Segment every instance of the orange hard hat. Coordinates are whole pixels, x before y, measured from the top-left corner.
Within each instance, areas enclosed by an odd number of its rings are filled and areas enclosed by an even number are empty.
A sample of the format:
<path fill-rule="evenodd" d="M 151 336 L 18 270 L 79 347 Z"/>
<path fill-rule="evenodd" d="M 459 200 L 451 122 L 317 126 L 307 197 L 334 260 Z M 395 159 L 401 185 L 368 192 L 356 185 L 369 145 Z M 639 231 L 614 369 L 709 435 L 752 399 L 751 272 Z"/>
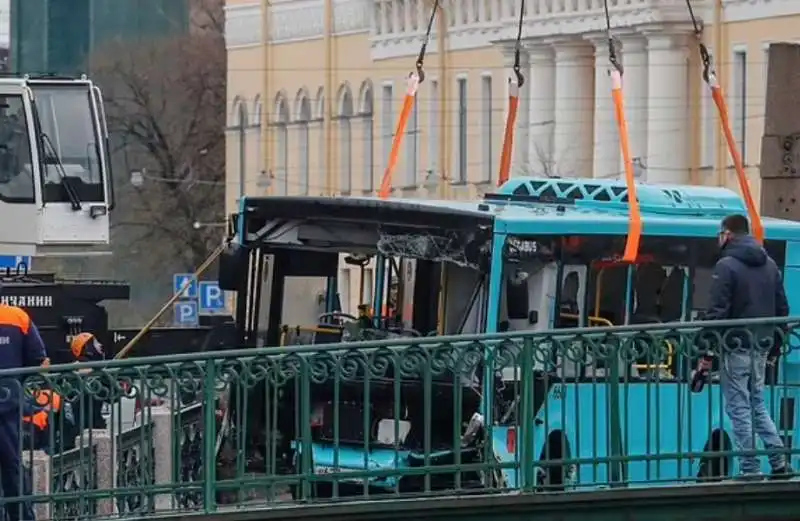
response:
<path fill-rule="evenodd" d="M 86 348 L 95 338 L 93 334 L 87 332 L 83 332 L 73 337 L 70 343 L 70 349 L 73 355 L 76 359 L 81 357 L 84 353 Z"/>

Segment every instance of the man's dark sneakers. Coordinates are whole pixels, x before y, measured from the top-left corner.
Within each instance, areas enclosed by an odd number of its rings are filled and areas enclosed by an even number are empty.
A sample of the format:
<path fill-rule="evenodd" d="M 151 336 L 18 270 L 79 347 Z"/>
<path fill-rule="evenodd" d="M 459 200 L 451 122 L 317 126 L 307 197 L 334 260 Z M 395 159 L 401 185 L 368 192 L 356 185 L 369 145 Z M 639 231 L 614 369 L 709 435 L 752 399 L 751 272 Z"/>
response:
<path fill-rule="evenodd" d="M 772 480 L 787 480 L 792 479 L 795 475 L 795 473 L 791 466 L 786 465 L 777 469 L 773 469 L 772 473 L 769 479 Z"/>

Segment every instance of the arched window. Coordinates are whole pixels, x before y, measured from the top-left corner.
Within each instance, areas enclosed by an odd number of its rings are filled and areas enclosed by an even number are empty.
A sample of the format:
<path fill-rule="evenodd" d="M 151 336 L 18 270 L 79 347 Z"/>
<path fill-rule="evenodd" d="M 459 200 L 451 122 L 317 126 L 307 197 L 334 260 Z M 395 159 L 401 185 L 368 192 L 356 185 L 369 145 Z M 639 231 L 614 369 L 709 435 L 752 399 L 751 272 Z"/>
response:
<path fill-rule="evenodd" d="M 339 125 L 340 181 L 341 179 L 340 191 L 344 194 L 350 194 L 352 189 L 352 143 L 351 120 L 354 112 L 352 91 L 349 86 L 346 84 L 341 87 L 339 95 L 339 109 L 338 113 Z"/>
<path fill-rule="evenodd" d="M 318 159 L 318 169 L 324 173 L 327 166 L 326 147 L 325 119 L 326 113 L 326 103 L 324 87 L 320 87 L 317 91 L 312 119 L 315 119 L 318 125 L 318 130 L 316 133 L 318 137 L 317 145 Z M 327 172 L 322 175 L 322 179 L 327 179 Z"/>
<path fill-rule="evenodd" d="M 418 105 L 417 103 L 414 103 L 407 125 L 405 151 L 406 149 L 406 180 L 404 184 L 406 188 L 413 188 L 416 184 L 417 178 L 419 151 Z"/>
<path fill-rule="evenodd" d="M 311 105 L 310 100 L 306 91 L 303 88 L 298 94 L 297 106 L 298 140 L 298 169 L 299 173 L 298 180 L 301 195 L 308 195 L 310 188 L 309 155 L 309 123 L 311 119 Z"/>
<path fill-rule="evenodd" d="M 278 195 L 288 195 L 289 191 L 288 160 L 288 126 L 290 122 L 290 114 L 288 101 L 284 93 L 279 93 L 276 99 L 275 106 L 276 122 L 275 120 L 276 140 L 276 170 L 273 181 L 275 184 L 274 189 L 274 193 Z"/>
<path fill-rule="evenodd" d="M 253 144 L 256 151 L 256 155 L 254 158 L 255 167 L 254 171 L 256 175 L 260 175 L 264 169 L 264 165 L 263 161 L 264 157 L 264 150 L 263 137 L 261 125 L 262 105 L 262 101 L 260 96 L 257 96 L 254 102 L 253 118 L 251 128 L 255 131 L 251 134 L 254 134 L 255 144 L 251 141 L 249 142 Z"/>
<path fill-rule="evenodd" d="M 363 149 L 364 187 L 364 191 L 369 192 L 374 191 L 375 187 L 374 156 L 374 136 L 373 138 L 374 126 L 373 91 L 371 82 L 365 81 L 362 85 L 360 91 L 360 104 L 359 111 L 363 124 Z"/>
<path fill-rule="evenodd" d="M 237 112 L 236 129 L 238 152 L 238 159 L 239 197 L 245 196 L 246 178 L 246 162 L 247 146 L 246 133 L 248 122 L 247 111 L 245 103 L 239 102 Z"/>

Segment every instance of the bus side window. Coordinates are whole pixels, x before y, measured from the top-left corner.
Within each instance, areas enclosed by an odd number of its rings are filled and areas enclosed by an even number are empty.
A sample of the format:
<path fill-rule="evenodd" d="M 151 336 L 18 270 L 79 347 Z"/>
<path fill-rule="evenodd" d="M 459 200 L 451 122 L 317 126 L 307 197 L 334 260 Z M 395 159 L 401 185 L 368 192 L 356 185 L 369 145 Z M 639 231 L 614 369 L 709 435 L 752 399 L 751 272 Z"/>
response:
<path fill-rule="evenodd" d="M 506 300 L 507 312 L 509 321 L 523 320 L 527 323 L 529 311 L 529 295 L 528 280 L 512 271 L 506 278 Z"/>
<path fill-rule="evenodd" d="M 666 277 L 665 269 L 657 264 L 649 263 L 640 265 L 636 270 L 634 293 L 636 303 L 631 323 L 640 324 L 659 322 L 660 318 L 659 310 L 661 293 Z"/>
<path fill-rule="evenodd" d="M 662 322 L 668 322 L 679 321 L 683 319 L 682 314 L 684 295 L 683 296 L 684 280 L 686 273 L 681 267 L 674 267 L 671 271 L 664 284 L 661 295 L 660 317 Z"/>
<path fill-rule="evenodd" d="M 570 271 L 564 278 L 560 296 L 559 315 L 556 321 L 556 327 L 560 328 L 571 327 L 579 327 L 581 318 L 580 315 L 580 306 L 578 301 L 580 290 L 580 277 L 578 271 Z"/>
<path fill-rule="evenodd" d="M 696 268 L 692 282 L 692 318 L 694 318 L 698 312 L 703 312 L 707 309 L 709 300 L 709 292 L 712 279 L 711 276 L 712 272 L 712 268 Z"/>

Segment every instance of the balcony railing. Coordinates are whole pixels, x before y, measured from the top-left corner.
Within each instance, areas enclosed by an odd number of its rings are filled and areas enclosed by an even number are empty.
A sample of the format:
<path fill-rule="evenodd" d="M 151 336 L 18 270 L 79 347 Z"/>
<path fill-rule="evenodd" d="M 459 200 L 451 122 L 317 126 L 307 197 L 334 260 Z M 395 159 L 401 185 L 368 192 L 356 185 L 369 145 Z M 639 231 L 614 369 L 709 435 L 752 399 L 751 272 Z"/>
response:
<path fill-rule="evenodd" d="M 515 36 L 520 7 L 520 0 L 442 0 L 450 41 L 450 48 L 455 50 L 490 45 L 492 41 L 510 40 Z M 428 0 L 372 0 L 371 32 L 374 57 L 379 58 L 411 53 L 414 47 L 405 45 L 412 42 L 418 47 L 425 32 L 432 3 Z M 559 36 L 605 30 L 604 5 L 602 0 L 527 0 L 524 18 L 524 36 Z M 688 19 L 685 2 L 677 0 L 608 0 L 613 27 L 625 27 L 645 23 L 684 22 Z M 702 17 L 707 0 L 692 2 L 696 12 Z M 434 24 L 434 39 L 438 29 Z"/>

